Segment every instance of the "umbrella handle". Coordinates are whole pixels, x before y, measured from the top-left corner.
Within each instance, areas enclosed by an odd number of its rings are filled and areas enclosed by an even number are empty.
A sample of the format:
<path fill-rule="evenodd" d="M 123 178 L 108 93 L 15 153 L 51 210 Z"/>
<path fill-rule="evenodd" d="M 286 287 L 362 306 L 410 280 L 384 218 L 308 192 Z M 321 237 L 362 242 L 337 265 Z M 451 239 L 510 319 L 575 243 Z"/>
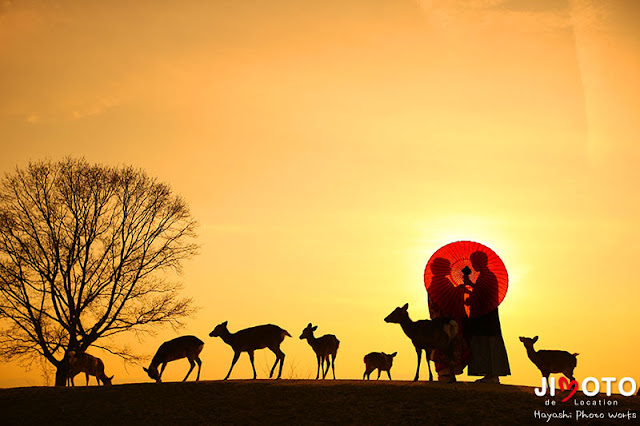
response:
<path fill-rule="evenodd" d="M 474 284 L 467 275 L 464 275 L 463 278 L 463 285 L 473 288 L 475 286 L 475 282 Z"/>

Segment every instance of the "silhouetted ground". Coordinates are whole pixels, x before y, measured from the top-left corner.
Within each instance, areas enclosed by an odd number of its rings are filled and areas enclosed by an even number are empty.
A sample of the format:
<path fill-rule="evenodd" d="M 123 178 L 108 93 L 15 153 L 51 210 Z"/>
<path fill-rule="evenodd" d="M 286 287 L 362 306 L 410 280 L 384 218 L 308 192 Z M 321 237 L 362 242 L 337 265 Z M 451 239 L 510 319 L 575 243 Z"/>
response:
<path fill-rule="evenodd" d="M 546 398 L 536 397 L 530 387 L 466 383 L 448 384 L 422 382 L 354 381 L 270 380 L 244 381 L 210 381 L 179 383 L 114 385 L 110 387 L 80 386 L 73 388 L 40 387 L 0 389 L 0 425 L 25 424 L 294 424 L 458 424 L 462 425 L 507 424 L 545 424 L 547 419 L 535 417 L 534 411 L 571 413 L 573 418 L 562 421 L 552 419 L 551 423 L 590 424 L 640 424 L 640 397 L 600 396 L 588 399 L 582 395 L 562 404 L 561 400 L 567 393 L 554 397 L 558 404 L 555 408 L 545 406 Z M 576 409 L 592 414 L 632 413 L 636 419 L 611 421 L 580 419 L 576 422 Z M 577 406 L 573 401 L 618 401 L 618 406 Z"/>

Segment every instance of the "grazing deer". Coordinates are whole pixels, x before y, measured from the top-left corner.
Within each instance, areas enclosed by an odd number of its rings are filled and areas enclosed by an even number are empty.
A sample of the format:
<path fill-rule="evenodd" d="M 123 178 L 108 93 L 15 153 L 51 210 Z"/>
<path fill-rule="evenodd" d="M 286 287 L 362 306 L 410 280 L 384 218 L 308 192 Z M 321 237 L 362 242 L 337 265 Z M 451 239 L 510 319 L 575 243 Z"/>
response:
<path fill-rule="evenodd" d="M 161 345 L 154 356 L 148 368 L 143 368 L 150 378 L 154 380 L 158 383 L 161 382 L 161 377 L 167 364 L 172 361 L 184 358 L 187 358 L 190 364 L 190 368 L 182 382 L 186 381 L 196 364 L 198 364 L 198 371 L 196 381 L 200 380 L 199 379 L 202 361 L 199 357 L 205 343 L 193 335 L 179 337 L 166 342 Z M 157 367 L 162 364 L 159 374 Z"/>
<path fill-rule="evenodd" d="M 390 370 L 392 366 L 394 357 L 397 355 L 397 351 L 391 354 L 387 354 L 383 352 L 372 352 L 364 356 L 365 370 L 363 376 L 363 380 L 366 378 L 368 381 L 370 378 L 370 374 L 376 369 L 378 369 L 378 376 L 376 380 L 379 379 L 382 371 L 386 371 L 390 381 L 391 379 Z"/>
<path fill-rule="evenodd" d="M 404 332 L 411 340 L 415 348 L 417 356 L 417 367 L 414 381 L 418 381 L 422 350 L 425 351 L 427 363 L 429 371 L 429 381 L 433 381 L 433 375 L 430 367 L 431 353 L 433 350 L 440 349 L 446 356 L 450 363 L 451 371 L 454 372 L 453 348 L 452 343 L 457 336 L 458 325 L 455 321 L 442 318 L 438 318 L 433 320 L 424 320 L 412 321 L 408 315 L 408 303 L 401 307 L 397 308 L 385 318 L 385 322 L 400 324 Z M 452 374 L 451 383 L 456 381 L 455 374 Z"/>
<path fill-rule="evenodd" d="M 574 380 L 573 371 L 577 364 L 577 353 L 572 354 L 566 351 L 556 350 L 543 350 L 535 351 L 533 346 L 538 339 L 538 335 L 533 338 L 519 337 L 520 341 L 524 344 L 529 359 L 534 363 L 544 377 L 548 380 L 551 373 L 562 373 L 570 380 Z"/>
<path fill-rule="evenodd" d="M 234 366 L 242 352 L 248 353 L 253 371 L 253 379 L 256 379 L 256 372 L 254 364 L 254 351 L 259 349 L 268 348 L 276 355 L 276 360 L 270 372 L 269 378 L 271 378 L 278 363 L 280 363 L 279 373 L 276 379 L 280 379 L 285 355 L 280 349 L 280 345 L 286 336 L 292 337 L 287 331 L 275 325 L 269 324 L 256 326 L 241 330 L 235 333 L 230 333 L 227 327 L 227 320 L 215 327 L 213 331 L 208 335 L 211 337 L 220 337 L 227 344 L 231 346 L 234 352 L 234 356 L 229 370 L 224 380 L 227 380 L 231 373 Z"/>
<path fill-rule="evenodd" d="M 321 368 L 323 372 L 322 378 L 325 379 L 330 365 L 331 365 L 334 379 L 335 379 L 335 359 L 339 345 L 339 341 L 335 335 L 329 334 L 316 338 L 313 333 L 317 328 L 317 326 L 313 326 L 310 322 L 300 335 L 300 339 L 306 339 L 316 354 L 318 367 L 316 379 L 318 379 Z M 324 366 L 326 360 L 326 370 Z"/>
<path fill-rule="evenodd" d="M 75 386 L 74 381 L 74 377 L 79 373 L 84 372 L 86 377 L 86 384 L 88 387 L 89 375 L 95 376 L 98 384 L 111 385 L 113 376 L 109 377 L 105 374 L 102 360 L 87 353 L 81 352 L 69 351 L 69 365 L 70 367 L 68 375 L 68 380 L 72 386 Z"/>

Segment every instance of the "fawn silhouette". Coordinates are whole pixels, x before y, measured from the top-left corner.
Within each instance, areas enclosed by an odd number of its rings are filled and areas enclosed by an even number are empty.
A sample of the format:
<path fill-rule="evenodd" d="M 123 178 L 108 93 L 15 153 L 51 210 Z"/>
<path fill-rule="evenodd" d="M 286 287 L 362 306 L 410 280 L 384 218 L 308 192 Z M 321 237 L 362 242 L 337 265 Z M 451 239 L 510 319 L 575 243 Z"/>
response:
<path fill-rule="evenodd" d="M 315 339 L 314 332 L 318 326 L 313 326 L 310 322 L 300 335 L 300 339 L 306 339 L 316 354 L 318 367 L 316 379 L 318 379 L 321 368 L 323 370 L 322 378 L 325 379 L 330 365 L 331 365 L 334 379 L 335 379 L 335 360 L 340 341 L 334 336 L 336 335 L 328 334 Z M 326 361 L 326 369 L 323 367 Z"/>
<path fill-rule="evenodd" d="M 370 374 L 376 369 L 378 369 L 378 375 L 376 380 L 379 379 L 382 371 L 386 371 L 390 381 L 391 377 L 390 370 L 392 366 L 394 357 L 397 355 L 397 351 L 391 354 L 387 354 L 383 352 L 372 352 L 364 356 L 365 370 L 363 376 L 363 380 L 366 378 L 368 381 L 370 378 Z"/>

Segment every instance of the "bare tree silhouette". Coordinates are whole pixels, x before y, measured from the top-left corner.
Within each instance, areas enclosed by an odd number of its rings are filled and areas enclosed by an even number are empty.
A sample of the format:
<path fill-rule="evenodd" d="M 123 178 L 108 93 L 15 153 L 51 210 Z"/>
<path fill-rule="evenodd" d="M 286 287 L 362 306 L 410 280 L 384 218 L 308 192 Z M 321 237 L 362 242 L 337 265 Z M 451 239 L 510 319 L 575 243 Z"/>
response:
<path fill-rule="evenodd" d="M 193 311 L 191 299 L 179 298 L 179 285 L 168 282 L 162 273 L 168 270 L 180 271 L 182 261 L 196 253 L 194 221 L 184 200 L 173 194 L 168 186 L 131 167 L 111 167 L 89 164 L 83 159 L 67 158 L 58 162 L 40 161 L 6 175 L 0 184 L 0 355 L 5 359 L 33 360 L 44 359 L 56 368 L 56 386 L 64 386 L 69 369 L 69 352 L 83 352 L 91 345 L 108 350 L 125 358 L 133 356 L 127 348 L 116 346 L 107 338 L 126 331 L 150 332 L 153 326 L 163 324 L 180 325 L 180 320 Z"/>

